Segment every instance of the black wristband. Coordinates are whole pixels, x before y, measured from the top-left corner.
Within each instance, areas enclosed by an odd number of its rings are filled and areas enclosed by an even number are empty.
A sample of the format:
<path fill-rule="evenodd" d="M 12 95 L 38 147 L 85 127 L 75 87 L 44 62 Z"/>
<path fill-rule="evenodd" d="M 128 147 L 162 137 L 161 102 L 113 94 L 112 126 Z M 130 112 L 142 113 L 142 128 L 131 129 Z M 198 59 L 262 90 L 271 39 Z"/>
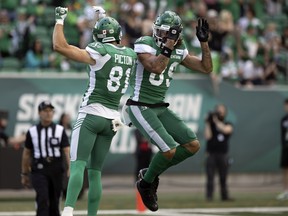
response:
<path fill-rule="evenodd" d="M 21 173 L 21 176 L 28 176 L 30 174 L 28 173 Z"/>
<path fill-rule="evenodd" d="M 169 58 L 170 58 L 172 51 L 171 49 L 165 46 L 164 46 L 161 52 L 161 54 Z"/>

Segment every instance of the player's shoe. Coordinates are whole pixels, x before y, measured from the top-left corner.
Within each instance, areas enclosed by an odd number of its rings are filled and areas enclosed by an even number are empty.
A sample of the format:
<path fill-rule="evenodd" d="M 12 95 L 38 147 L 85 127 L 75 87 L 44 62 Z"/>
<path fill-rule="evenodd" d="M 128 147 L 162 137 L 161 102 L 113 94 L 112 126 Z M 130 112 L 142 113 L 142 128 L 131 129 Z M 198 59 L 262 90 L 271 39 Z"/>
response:
<path fill-rule="evenodd" d="M 275 198 L 278 200 L 288 200 L 288 192 L 286 191 L 280 194 Z"/>
<path fill-rule="evenodd" d="M 153 190 L 156 201 L 158 201 L 157 191 L 159 184 L 159 177 L 157 176 L 152 183 L 152 185 L 151 185 Z M 144 176 L 148 169 L 149 168 L 144 168 L 140 170 L 138 176 L 138 177 L 140 180 L 144 179 Z"/>
<path fill-rule="evenodd" d="M 62 212 L 61 216 L 73 216 L 73 208 L 68 206 L 66 208 L 65 206 Z"/>
<path fill-rule="evenodd" d="M 154 190 L 151 183 L 151 186 L 147 188 L 145 188 L 141 187 L 140 182 L 144 180 L 142 179 L 141 179 L 137 181 L 136 184 L 137 189 L 141 197 L 143 202 L 147 208 L 153 212 L 158 210 L 158 206 L 154 191 Z"/>

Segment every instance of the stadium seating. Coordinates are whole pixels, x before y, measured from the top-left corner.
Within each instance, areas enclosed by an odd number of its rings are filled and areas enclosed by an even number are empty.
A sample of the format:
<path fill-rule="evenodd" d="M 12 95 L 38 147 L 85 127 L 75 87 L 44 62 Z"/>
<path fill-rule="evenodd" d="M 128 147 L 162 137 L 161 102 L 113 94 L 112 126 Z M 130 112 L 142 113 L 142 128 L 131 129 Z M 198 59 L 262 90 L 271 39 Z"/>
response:
<path fill-rule="evenodd" d="M 2 58 L 2 61 L 0 67 L 0 71 L 10 72 L 11 71 L 15 72 L 16 71 L 21 71 L 21 67 L 22 65 L 18 58 L 12 57 L 5 57 L 7 58 Z"/>

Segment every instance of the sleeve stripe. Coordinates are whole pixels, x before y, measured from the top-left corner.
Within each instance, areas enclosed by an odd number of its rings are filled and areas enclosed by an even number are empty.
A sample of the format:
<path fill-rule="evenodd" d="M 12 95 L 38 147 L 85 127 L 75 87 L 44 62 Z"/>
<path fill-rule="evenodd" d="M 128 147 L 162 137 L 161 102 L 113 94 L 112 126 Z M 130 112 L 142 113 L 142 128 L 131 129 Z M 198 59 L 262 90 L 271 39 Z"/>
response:
<path fill-rule="evenodd" d="M 187 49 L 184 49 L 183 57 L 182 60 L 184 60 L 189 53 Z"/>
<path fill-rule="evenodd" d="M 101 54 L 95 50 L 91 48 L 88 46 L 87 45 L 86 50 L 90 55 L 92 58 L 96 60 L 100 58 L 101 56 Z"/>
<path fill-rule="evenodd" d="M 135 52 L 138 53 L 148 53 L 156 55 L 156 49 L 155 49 L 152 47 L 148 45 L 144 44 L 135 44 L 134 49 Z"/>

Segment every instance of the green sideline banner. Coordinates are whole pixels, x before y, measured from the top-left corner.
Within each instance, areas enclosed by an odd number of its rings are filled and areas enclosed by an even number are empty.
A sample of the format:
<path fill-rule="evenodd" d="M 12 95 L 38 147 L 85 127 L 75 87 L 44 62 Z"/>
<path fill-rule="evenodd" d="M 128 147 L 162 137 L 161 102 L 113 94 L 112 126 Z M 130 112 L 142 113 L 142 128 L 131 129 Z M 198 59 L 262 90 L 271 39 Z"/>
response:
<path fill-rule="evenodd" d="M 219 84 L 219 89 L 216 94 L 213 90 L 210 77 L 177 76 L 172 82 L 166 99 L 170 104 L 170 108 L 176 112 L 197 134 L 202 148 L 197 155 L 181 164 L 171 168 L 168 172 L 173 173 L 199 173 L 204 172 L 205 150 L 205 142 L 203 138 L 204 121 L 207 113 L 213 109 L 216 104 L 223 103 L 228 107 L 228 119 L 235 127 L 230 146 L 230 155 L 233 160 L 231 168 L 233 172 L 279 172 L 280 142 L 280 120 L 283 114 L 283 101 L 288 95 L 288 89 L 275 90 L 270 88 L 249 90 L 236 88 L 231 84 L 224 81 Z M 19 78 L 0 77 L 0 110 L 9 110 L 9 124 L 6 133 L 13 135 L 25 133 L 30 126 L 38 121 L 38 114 L 37 105 L 43 100 L 50 99 L 55 106 L 55 121 L 57 122 L 63 112 L 68 112 L 75 121 L 82 95 L 87 85 L 87 77 L 82 75 L 74 76 L 61 76 L 53 78 L 49 76 L 36 76 L 32 75 Z M 133 173 L 135 168 L 134 152 L 136 145 L 131 128 L 123 128 L 115 137 L 105 164 L 104 173 Z M 124 95 L 122 105 L 128 96 Z M 0 166 L 6 166 L 1 161 Z M 20 153 L 14 153 L 19 157 Z"/>

